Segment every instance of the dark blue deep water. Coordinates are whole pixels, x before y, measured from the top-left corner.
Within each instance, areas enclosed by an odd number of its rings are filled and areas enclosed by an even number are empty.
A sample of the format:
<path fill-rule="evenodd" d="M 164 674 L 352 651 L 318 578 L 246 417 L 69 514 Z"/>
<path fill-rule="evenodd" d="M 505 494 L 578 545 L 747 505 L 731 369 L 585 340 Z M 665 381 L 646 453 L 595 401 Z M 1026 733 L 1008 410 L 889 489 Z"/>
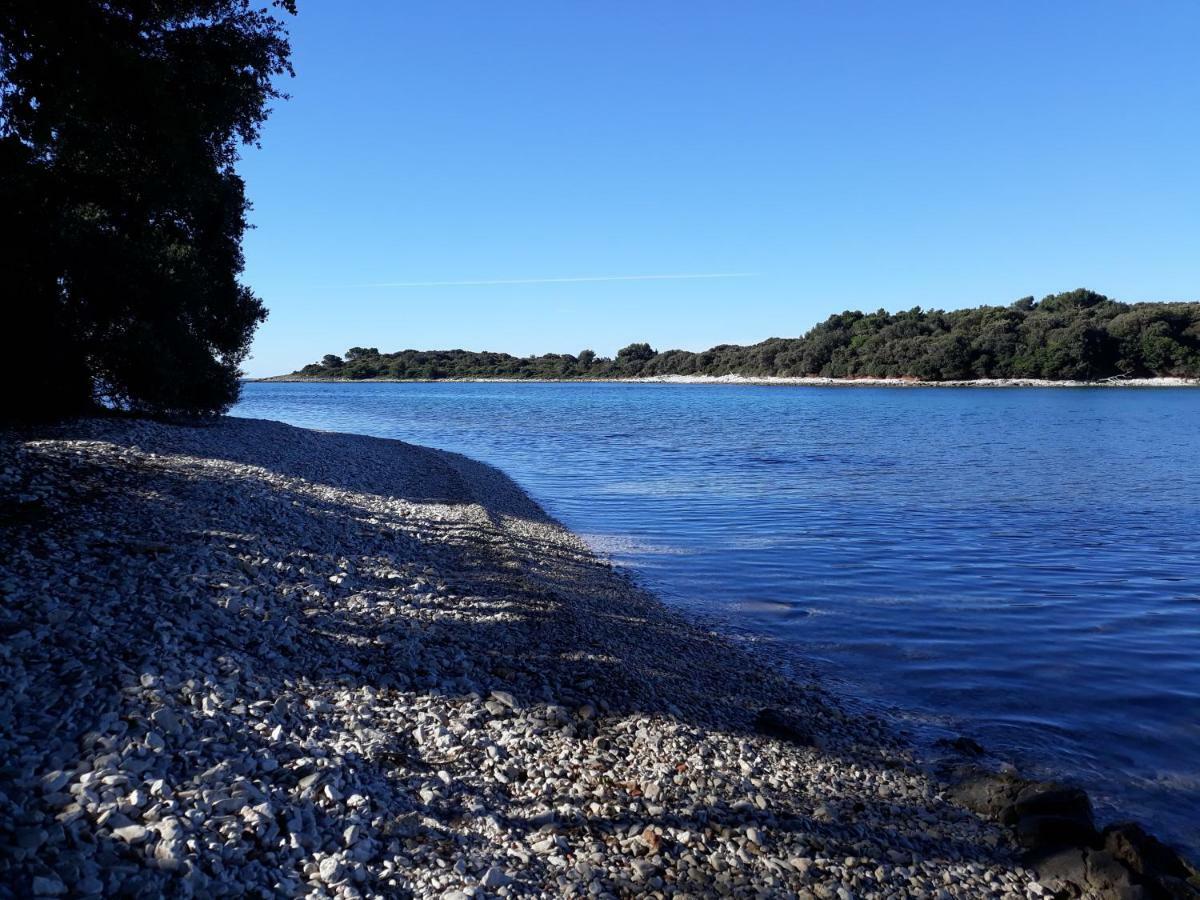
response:
<path fill-rule="evenodd" d="M 926 738 L 944 728 L 968 734 L 1024 770 L 1073 780 L 1092 791 L 1103 817 L 1136 817 L 1175 843 L 1200 849 L 1200 389 L 907 389 L 585 384 L 446 384 L 249 384 L 233 414 L 388 437 L 464 452 L 505 469 L 550 511 L 671 602 L 769 642 L 769 651 L 896 712 Z"/>

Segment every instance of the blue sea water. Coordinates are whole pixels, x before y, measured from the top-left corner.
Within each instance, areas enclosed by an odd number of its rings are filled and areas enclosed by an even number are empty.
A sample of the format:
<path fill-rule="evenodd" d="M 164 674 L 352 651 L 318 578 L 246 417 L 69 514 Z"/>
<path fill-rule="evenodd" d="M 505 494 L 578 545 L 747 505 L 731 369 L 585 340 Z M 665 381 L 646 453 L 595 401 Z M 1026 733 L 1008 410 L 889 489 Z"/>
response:
<path fill-rule="evenodd" d="M 672 603 L 761 640 L 772 655 L 889 709 L 925 738 L 944 732 L 966 733 L 1026 771 L 1075 781 L 1091 791 L 1103 818 L 1136 818 L 1185 848 L 1200 849 L 1200 389 L 931 389 L 593 384 L 250 384 L 233 414 L 387 437 L 458 451 L 504 468 L 553 514 Z"/>

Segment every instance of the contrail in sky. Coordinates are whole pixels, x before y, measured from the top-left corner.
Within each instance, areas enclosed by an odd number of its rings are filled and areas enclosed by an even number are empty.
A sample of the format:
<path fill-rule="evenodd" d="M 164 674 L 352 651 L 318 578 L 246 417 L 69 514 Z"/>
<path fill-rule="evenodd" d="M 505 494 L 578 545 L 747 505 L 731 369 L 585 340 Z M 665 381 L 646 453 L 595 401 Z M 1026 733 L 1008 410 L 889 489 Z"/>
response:
<path fill-rule="evenodd" d="M 406 288 L 452 286 L 476 286 L 600 282 L 625 281 L 719 279 L 755 277 L 755 273 L 696 273 L 692 274 L 664 274 L 612 275 L 536 278 L 473 280 L 407 282 L 390 282 L 353 285 L 354 287 L 375 288 L 393 287 L 398 288 Z"/>

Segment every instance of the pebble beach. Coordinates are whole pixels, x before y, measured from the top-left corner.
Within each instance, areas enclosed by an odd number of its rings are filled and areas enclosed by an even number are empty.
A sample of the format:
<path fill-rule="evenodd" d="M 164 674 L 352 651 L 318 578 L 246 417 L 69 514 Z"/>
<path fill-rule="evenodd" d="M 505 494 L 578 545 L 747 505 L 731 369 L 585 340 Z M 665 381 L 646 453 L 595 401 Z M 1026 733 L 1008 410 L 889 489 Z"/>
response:
<path fill-rule="evenodd" d="M 187 425 L 104 418 L 0 435 L 0 684 L 0 896 L 585 897 L 1013 898 L 1195 896 L 1196 871 L 1138 831 L 1095 830 L 1082 793 L 960 767 L 956 781 L 931 770 L 885 721 L 854 711 L 819 685 L 787 677 L 749 649 L 677 613 L 591 552 L 499 471 L 465 457 L 390 440 L 301 429 L 266 421 L 227 418 Z"/>

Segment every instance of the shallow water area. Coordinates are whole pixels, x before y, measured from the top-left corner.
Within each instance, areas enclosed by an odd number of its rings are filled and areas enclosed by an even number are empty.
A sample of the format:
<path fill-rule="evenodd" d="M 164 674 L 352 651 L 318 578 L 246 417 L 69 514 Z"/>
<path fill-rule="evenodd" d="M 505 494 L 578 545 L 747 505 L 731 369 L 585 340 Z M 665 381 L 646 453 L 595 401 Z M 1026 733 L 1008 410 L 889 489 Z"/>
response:
<path fill-rule="evenodd" d="M 1092 792 L 1103 817 L 1137 817 L 1163 837 L 1200 850 L 1200 487 L 1200 389 L 927 389 L 640 384 L 352 384 L 249 383 L 233 414 L 400 439 L 468 454 L 503 468 L 555 515 L 616 561 L 632 568 L 667 600 L 771 643 L 773 651 L 891 707 L 925 732 L 962 731 L 1031 772 L 1078 781 Z"/>

